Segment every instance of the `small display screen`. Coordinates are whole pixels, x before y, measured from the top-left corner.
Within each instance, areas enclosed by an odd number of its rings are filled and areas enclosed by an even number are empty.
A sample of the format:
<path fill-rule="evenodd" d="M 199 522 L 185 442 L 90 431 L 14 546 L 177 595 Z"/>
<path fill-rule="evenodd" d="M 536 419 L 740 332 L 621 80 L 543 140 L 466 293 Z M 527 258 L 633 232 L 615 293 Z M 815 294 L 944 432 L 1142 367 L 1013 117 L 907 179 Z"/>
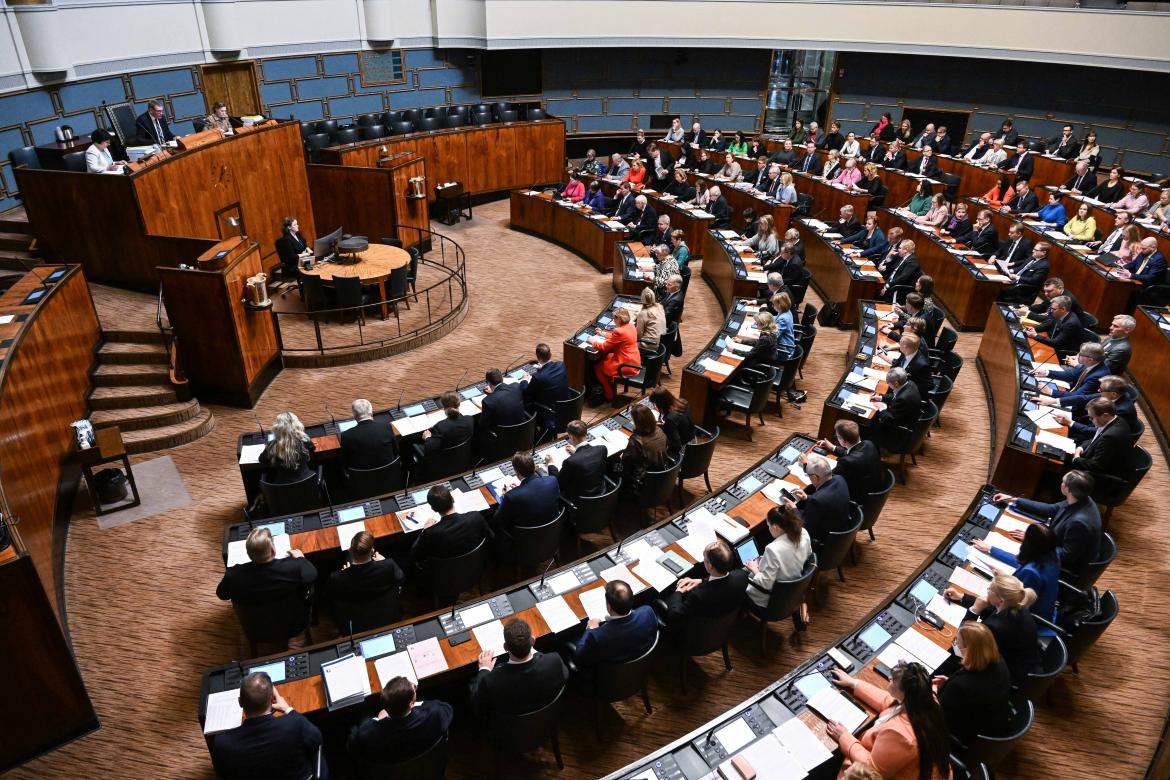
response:
<path fill-rule="evenodd" d="M 286 663 L 282 660 L 263 665 L 248 668 L 248 673 L 262 672 L 267 673 L 273 683 L 276 684 L 284 681 L 286 677 Z"/>

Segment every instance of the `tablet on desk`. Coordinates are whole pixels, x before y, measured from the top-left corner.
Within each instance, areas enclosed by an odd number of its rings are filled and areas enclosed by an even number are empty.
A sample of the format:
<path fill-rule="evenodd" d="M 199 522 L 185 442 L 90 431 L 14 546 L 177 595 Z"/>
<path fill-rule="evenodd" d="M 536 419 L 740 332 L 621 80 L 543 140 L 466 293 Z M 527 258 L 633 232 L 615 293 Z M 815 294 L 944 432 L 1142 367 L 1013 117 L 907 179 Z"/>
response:
<path fill-rule="evenodd" d="M 735 550 L 740 560 L 741 565 L 745 565 L 759 558 L 758 548 L 754 539 L 750 535 L 736 546 Z"/>

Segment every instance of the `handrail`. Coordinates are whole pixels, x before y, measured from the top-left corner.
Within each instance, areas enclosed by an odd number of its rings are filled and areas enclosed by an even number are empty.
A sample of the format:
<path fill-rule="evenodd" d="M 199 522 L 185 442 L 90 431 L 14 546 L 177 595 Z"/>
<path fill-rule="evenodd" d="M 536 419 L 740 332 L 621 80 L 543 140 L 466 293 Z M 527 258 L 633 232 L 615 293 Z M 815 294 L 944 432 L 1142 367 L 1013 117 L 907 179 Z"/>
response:
<path fill-rule="evenodd" d="M 156 311 L 156 325 L 163 337 L 163 342 L 168 362 L 168 373 L 171 383 L 177 386 L 186 385 L 187 381 L 178 361 L 178 344 L 174 334 L 174 326 L 168 320 L 164 326 L 163 319 L 164 307 L 163 288 L 160 282 L 157 298 Z"/>

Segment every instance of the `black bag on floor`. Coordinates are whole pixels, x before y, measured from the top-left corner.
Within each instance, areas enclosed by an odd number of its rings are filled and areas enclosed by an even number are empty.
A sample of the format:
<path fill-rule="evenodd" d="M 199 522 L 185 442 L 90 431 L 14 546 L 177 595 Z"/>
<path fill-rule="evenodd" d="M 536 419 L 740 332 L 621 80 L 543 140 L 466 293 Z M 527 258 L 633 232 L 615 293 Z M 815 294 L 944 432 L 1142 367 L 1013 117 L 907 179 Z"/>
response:
<path fill-rule="evenodd" d="M 841 312 L 841 305 L 833 302 L 826 302 L 819 311 L 816 318 L 819 325 L 826 327 L 835 327 L 840 320 Z"/>
<path fill-rule="evenodd" d="M 115 468 L 106 468 L 94 474 L 94 483 L 96 492 L 102 504 L 113 504 L 126 499 L 128 495 L 128 481 L 123 472 Z"/>

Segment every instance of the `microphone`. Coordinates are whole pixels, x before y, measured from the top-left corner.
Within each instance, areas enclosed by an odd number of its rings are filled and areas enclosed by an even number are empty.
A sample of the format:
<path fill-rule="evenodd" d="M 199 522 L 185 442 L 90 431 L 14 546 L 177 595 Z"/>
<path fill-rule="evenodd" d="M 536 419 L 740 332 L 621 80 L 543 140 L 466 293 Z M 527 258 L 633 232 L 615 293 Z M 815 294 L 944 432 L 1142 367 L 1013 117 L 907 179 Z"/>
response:
<path fill-rule="evenodd" d="M 525 353 L 521 353 L 521 355 L 517 356 L 513 361 L 509 363 L 507 368 L 503 372 L 505 376 L 511 371 L 514 366 L 514 362 L 517 360 L 523 359 Z"/>
<path fill-rule="evenodd" d="M 552 567 L 556 560 L 550 560 L 543 573 L 537 587 L 537 590 L 542 590 L 545 584 L 545 580 L 547 575 L 549 571 Z"/>
<path fill-rule="evenodd" d="M 332 424 L 336 427 L 336 419 L 332 413 L 328 403 L 326 402 L 324 405 L 326 411 L 330 418 Z"/>
<path fill-rule="evenodd" d="M 405 387 L 400 391 L 400 395 L 395 409 L 401 410 L 401 405 L 402 399 L 405 391 Z"/>
<path fill-rule="evenodd" d="M 469 369 L 465 369 L 456 384 L 453 391 L 458 392 L 462 384 L 462 382 L 466 377 L 467 373 Z"/>
<path fill-rule="evenodd" d="M 349 636 L 349 643 L 351 652 L 355 652 L 357 648 L 354 642 L 353 633 L 353 623 L 352 619 L 348 620 Z"/>
<path fill-rule="evenodd" d="M 259 417 L 253 412 L 253 416 L 257 424 L 262 435 L 266 436 L 267 433 Z"/>
<path fill-rule="evenodd" d="M 37 279 L 41 286 L 41 289 L 46 291 L 50 288 L 48 284 L 42 276 L 34 271 L 34 265 L 23 258 L 14 258 L 25 272 L 32 275 Z"/>

